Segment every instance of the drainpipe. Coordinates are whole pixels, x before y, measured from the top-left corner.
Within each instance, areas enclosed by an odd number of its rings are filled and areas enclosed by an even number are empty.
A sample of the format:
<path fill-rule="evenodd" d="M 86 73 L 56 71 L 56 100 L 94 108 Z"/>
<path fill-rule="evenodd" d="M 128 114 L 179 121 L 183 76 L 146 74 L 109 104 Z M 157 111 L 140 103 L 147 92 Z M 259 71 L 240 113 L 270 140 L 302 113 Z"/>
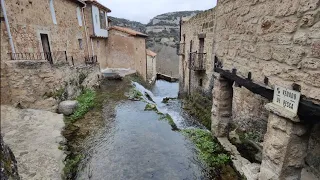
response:
<path fill-rule="evenodd" d="M 11 48 L 11 52 L 14 53 L 15 53 L 14 43 L 13 42 L 11 33 L 10 28 L 9 22 L 8 19 L 6 12 L 5 4 L 4 0 L 1 0 L 1 5 L 3 13 L 5 20 L 6 28 L 8 33 L 9 41 Z"/>
<path fill-rule="evenodd" d="M 85 30 L 86 42 L 87 46 L 88 56 L 90 56 L 89 46 L 88 35 L 87 29 L 85 16 L 84 11 L 84 10 L 87 6 L 86 3 L 84 7 L 82 7 L 82 13 L 84 25 Z"/>

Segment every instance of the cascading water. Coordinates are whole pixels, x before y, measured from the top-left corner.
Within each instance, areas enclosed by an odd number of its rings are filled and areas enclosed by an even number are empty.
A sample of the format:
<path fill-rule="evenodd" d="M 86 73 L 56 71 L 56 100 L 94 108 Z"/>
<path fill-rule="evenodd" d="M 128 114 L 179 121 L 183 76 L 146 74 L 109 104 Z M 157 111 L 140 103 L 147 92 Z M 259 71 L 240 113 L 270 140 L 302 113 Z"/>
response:
<path fill-rule="evenodd" d="M 199 128 L 204 129 L 204 126 L 188 116 L 187 113 L 184 112 L 181 107 L 181 101 L 177 99 L 178 95 L 178 90 L 179 88 L 178 83 L 171 83 L 161 80 L 157 80 L 152 90 L 153 92 L 150 91 L 140 84 L 136 82 L 133 82 L 133 87 L 134 85 L 136 89 L 143 94 L 143 99 L 148 103 L 156 105 L 158 111 L 164 114 L 169 114 L 172 118 L 179 129 L 194 128 Z M 164 103 L 162 102 L 164 98 L 169 98 L 171 99 L 169 103 Z M 150 99 L 151 97 L 152 101 Z M 147 97 L 149 96 L 150 98 Z"/>

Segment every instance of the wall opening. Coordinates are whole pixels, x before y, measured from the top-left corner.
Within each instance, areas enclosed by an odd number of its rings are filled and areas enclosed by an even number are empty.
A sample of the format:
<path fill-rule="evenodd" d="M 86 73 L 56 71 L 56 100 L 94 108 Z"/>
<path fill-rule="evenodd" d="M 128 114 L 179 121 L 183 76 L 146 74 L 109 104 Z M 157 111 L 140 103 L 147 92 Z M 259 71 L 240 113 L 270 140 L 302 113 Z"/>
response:
<path fill-rule="evenodd" d="M 203 85 L 203 79 L 199 79 L 199 86 L 202 87 Z"/>

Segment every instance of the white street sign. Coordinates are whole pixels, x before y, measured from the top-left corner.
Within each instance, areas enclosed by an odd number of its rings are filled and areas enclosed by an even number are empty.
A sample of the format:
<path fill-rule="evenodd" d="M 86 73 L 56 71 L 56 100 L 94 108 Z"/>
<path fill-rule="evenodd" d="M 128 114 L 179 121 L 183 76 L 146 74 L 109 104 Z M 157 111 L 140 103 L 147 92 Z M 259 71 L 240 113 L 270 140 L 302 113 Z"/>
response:
<path fill-rule="evenodd" d="M 276 85 L 274 91 L 273 103 L 285 108 L 285 109 L 297 114 L 298 106 L 300 101 L 300 97 L 301 93 L 296 91 L 287 89 Z"/>

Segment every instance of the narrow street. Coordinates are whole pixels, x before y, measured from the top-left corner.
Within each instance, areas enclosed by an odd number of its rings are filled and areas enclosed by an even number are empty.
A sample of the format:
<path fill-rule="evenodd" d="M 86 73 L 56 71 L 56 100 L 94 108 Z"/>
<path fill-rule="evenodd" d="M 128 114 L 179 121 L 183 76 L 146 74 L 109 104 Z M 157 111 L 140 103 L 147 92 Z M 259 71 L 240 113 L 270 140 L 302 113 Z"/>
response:
<path fill-rule="evenodd" d="M 135 101 L 125 100 L 116 106 L 115 119 L 94 141 L 94 145 L 87 150 L 86 154 L 87 158 L 77 176 L 77 179 L 173 179 L 205 179 L 206 175 L 205 167 L 198 161 L 193 144 L 180 133 L 176 131 L 172 131 L 170 125 L 165 121 L 158 120 L 160 117 L 155 111 L 144 111 L 146 103 L 141 101 Z M 178 93 L 178 83 L 170 83 L 163 81 L 157 81 L 152 90 L 156 95 L 150 94 L 159 107 L 160 111 L 169 111 L 175 122 L 179 128 L 186 128 L 186 123 L 191 127 L 192 123 L 183 122 L 183 118 L 180 115 L 181 111 L 180 107 L 175 107 L 175 111 L 171 110 L 165 106 L 181 106 L 177 99 L 167 105 L 160 102 L 162 98 L 169 97 L 176 98 Z M 136 87 L 144 94 L 143 90 L 151 93 L 136 82 Z"/>

